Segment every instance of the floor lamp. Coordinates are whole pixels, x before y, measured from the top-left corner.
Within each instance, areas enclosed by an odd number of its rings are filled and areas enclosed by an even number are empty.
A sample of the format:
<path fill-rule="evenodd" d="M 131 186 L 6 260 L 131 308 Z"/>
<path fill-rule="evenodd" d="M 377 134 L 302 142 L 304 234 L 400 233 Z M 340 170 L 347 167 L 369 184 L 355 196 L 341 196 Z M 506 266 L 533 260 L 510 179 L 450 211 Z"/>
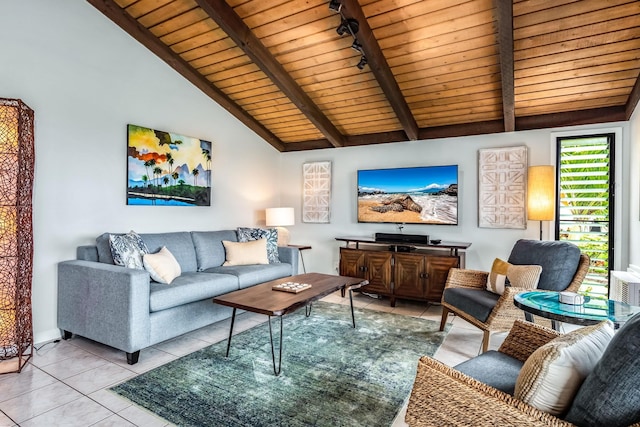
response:
<path fill-rule="evenodd" d="M 33 354 L 33 334 L 31 296 L 33 248 L 32 217 L 32 193 L 34 174 L 34 112 L 20 100 L 0 98 L 0 373 L 20 372 Z"/>
<path fill-rule="evenodd" d="M 542 166 L 532 166 L 528 168 L 527 203 L 527 212 L 529 220 L 536 220 L 540 221 L 540 240 L 542 240 L 542 221 L 550 221 L 555 219 L 555 167 L 551 165 L 544 165 Z"/>

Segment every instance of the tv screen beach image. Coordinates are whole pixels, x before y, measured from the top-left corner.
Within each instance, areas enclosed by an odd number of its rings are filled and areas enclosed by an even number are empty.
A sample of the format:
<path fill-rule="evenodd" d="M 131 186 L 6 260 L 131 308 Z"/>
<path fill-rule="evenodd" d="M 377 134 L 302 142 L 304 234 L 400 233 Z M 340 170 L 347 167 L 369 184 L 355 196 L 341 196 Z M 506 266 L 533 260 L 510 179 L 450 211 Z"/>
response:
<path fill-rule="evenodd" d="M 358 170 L 358 205 L 357 210 L 358 222 L 457 225 L 458 219 L 458 168 L 456 164 L 446 166 L 433 166 L 386 169 Z"/>

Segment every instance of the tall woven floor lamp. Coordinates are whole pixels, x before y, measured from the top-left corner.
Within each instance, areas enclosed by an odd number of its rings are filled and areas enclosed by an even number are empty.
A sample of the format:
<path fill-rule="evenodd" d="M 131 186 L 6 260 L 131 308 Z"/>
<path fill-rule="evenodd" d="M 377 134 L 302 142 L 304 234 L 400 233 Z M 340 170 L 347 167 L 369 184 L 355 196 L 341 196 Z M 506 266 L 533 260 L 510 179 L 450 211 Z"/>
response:
<path fill-rule="evenodd" d="M 32 211 L 32 195 L 34 172 L 34 112 L 20 100 L 0 98 L 0 373 L 20 372 L 33 355 L 33 333 L 31 295 L 33 250 Z"/>

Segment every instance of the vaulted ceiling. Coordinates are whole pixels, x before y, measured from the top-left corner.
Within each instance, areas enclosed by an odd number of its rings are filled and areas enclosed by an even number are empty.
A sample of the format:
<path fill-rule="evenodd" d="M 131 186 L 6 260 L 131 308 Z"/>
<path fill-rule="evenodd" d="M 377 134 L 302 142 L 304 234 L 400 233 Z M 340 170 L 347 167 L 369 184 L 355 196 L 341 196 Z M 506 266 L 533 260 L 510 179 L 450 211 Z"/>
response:
<path fill-rule="evenodd" d="M 640 98 L 640 0 L 333 0 L 335 10 L 340 3 L 340 12 L 329 9 L 330 0 L 87 0 L 91 4 L 281 152 L 503 132 L 581 124 L 629 120 Z M 354 35 L 347 31 L 341 36 L 336 30 L 343 20 L 355 19 L 359 25 Z M 368 63 L 361 69 L 357 65 L 363 56 Z M 353 50 L 354 36 L 362 48 Z"/>

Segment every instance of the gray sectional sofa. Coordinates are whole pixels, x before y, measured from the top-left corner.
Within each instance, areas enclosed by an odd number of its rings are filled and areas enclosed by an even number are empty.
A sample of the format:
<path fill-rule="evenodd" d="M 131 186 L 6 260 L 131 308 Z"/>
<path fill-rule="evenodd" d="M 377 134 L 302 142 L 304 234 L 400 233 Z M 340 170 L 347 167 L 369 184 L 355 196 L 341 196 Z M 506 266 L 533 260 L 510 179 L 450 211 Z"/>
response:
<path fill-rule="evenodd" d="M 179 263 L 182 273 L 169 285 L 157 283 L 151 280 L 148 272 L 114 265 L 107 233 L 97 237 L 95 246 L 81 246 L 77 248 L 77 259 L 58 263 L 58 326 L 61 330 L 63 338 L 67 339 L 76 334 L 127 352 L 128 364 L 136 364 L 141 349 L 229 317 L 232 309 L 211 303 L 213 297 L 267 281 L 298 274 L 298 249 L 278 246 L 279 263 L 257 265 L 223 266 L 226 252 L 221 240 L 238 241 L 235 229 L 203 232 L 179 232 L 140 235 L 152 254 L 166 246 Z"/>

